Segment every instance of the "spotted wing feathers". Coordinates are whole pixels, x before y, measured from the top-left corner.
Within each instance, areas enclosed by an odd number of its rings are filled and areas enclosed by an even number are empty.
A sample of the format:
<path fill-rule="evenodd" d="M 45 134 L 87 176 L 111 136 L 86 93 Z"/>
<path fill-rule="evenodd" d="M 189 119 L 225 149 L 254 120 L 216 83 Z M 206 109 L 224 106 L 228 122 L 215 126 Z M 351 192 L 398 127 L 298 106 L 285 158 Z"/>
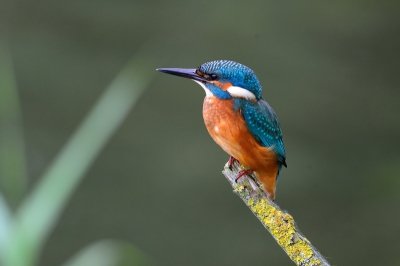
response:
<path fill-rule="evenodd" d="M 248 128 L 260 145 L 267 147 L 271 147 L 277 155 L 278 160 L 280 164 L 286 166 L 285 158 L 286 159 L 284 146 L 280 127 L 279 122 L 275 113 L 268 103 L 262 99 L 256 103 L 247 101 L 239 100 L 237 104 L 240 109 L 245 120 Z"/>

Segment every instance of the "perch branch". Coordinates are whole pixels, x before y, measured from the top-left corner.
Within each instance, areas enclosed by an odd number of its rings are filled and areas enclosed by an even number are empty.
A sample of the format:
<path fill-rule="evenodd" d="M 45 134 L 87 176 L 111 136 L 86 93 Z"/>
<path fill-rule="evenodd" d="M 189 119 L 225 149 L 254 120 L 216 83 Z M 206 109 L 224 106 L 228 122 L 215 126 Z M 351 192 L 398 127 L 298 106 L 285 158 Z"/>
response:
<path fill-rule="evenodd" d="M 329 263 L 325 259 L 304 235 L 301 234 L 298 229 L 292 216 L 286 212 L 282 211 L 277 204 L 271 201 L 260 187 L 263 186 L 257 182 L 257 184 L 251 179 L 246 177 L 240 178 L 236 184 L 235 180 L 238 174 L 242 170 L 242 166 L 237 162 L 235 162 L 230 170 L 226 164 L 223 173 L 231 184 L 235 193 L 242 199 L 264 226 L 272 235 L 277 242 L 284 250 L 291 260 L 297 264 L 295 265 L 308 266 L 329 266 Z"/>

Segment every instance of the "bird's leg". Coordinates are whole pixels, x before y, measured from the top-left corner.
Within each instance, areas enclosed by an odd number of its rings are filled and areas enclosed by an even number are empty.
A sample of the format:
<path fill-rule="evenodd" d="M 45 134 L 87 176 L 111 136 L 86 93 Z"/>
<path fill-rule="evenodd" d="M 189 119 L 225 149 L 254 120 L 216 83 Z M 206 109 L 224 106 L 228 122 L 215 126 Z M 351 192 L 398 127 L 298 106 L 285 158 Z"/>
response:
<path fill-rule="evenodd" d="M 257 185 L 257 182 L 252 175 L 254 171 L 250 169 L 243 169 L 243 165 L 242 167 L 243 171 L 242 169 L 238 174 L 239 175 L 235 178 L 235 182 L 237 183 L 239 179 L 245 175 L 248 175 L 249 179 L 250 177 Z M 228 166 L 231 171 L 232 169 L 232 167 L 235 162 L 235 161 L 239 163 L 240 165 L 240 163 L 237 159 L 232 156 L 231 155 L 228 162 Z"/>
<path fill-rule="evenodd" d="M 232 167 L 235 162 L 235 161 L 239 162 L 237 159 L 232 156 L 231 155 L 228 162 L 228 166 L 231 171 L 232 169 Z"/>
<path fill-rule="evenodd" d="M 252 175 L 251 177 L 251 175 L 254 171 L 250 169 L 244 169 L 246 170 L 241 170 L 235 180 L 236 184 L 238 180 L 245 175 L 248 175 L 253 181 L 257 183 Z"/>

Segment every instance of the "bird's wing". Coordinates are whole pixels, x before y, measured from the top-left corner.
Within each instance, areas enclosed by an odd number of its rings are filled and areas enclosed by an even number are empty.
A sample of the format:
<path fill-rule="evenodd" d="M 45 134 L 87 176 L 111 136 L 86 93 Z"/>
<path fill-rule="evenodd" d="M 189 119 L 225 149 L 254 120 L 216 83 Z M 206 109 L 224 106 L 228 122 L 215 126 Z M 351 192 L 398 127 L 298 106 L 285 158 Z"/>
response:
<path fill-rule="evenodd" d="M 267 147 L 272 147 L 277 156 L 279 162 L 286 167 L 285 158 L 286 160 L 284 145 L 282 138 L 282 135 L 278 119 L 274 111 L 265 100 L 261 99 L 256 103 L 244 100 L 240 100 L 241 102 L 237 104 L 239 108 L 240 108 L 245 121 L 248 128 L 260 145 Z"/>

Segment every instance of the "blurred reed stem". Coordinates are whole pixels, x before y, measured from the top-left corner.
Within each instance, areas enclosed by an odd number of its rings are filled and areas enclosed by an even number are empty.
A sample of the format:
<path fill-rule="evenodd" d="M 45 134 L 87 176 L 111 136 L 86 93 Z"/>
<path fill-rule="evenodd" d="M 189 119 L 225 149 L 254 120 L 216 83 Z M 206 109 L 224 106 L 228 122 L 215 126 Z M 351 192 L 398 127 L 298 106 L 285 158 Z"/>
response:
<path fill-rule="evenodd" d="M 160 61 L 156 56 L 153 46 L 146 46 L 140 50 L 108 87 L 90 112 L 48 168 L 17 211 L 15 217 L 8 217 L 7 206 L 0 200 L 0 219 L 4 218 L 0 223 L 11 220 L 9 228 L 0 227 L 0 244 L 3 243 L 0 252 L 1 265 L 8 266 L 30 266 L 35 264 L 47 238 L 55 226 L 67 202 L 91 165 L 112 135 L 119 127 L 155 74 L 155 60 Z M 22 138 L 21 124 L 19 120 L 18 103 L 15 83 L 10 66 L 6 65 L 0 69 L 1 74 L 8 86 L 9 99 L 15 101 L 11 104 L 3 100 L 0 105 L 6 105 L 3 109 L 18 118 L 13 120 L 9 135 L 17 134 L 21 137 L 16 139 L 14 144 L 18 149 L 18 156 L 24 158 L 23 153 Z M 5 163 L 9 168 L 1 174 L 8 174 L 18 175 L 20 179 L 26 180 L 24 166 L 18 172 L 8 159 Z M 12 155 L 9 149 L 15 149 L 14 145 L 3 150 L 3 158 Z M 19 163 L 25 165 L 19 157 Z M 2 235 L 6 229 L 7 233 Z"/>
<path fill-rule="evenodd" d="M 0 43 L 0 189 L 4 194 L 6 200 L 13 210 L 20 202 L 27 188 L 27 180 L 25 154 L 25 143 L 23 135 L 23 130 L 21 110 L 11 56 L 8 50 L 3 43 Z"/>

